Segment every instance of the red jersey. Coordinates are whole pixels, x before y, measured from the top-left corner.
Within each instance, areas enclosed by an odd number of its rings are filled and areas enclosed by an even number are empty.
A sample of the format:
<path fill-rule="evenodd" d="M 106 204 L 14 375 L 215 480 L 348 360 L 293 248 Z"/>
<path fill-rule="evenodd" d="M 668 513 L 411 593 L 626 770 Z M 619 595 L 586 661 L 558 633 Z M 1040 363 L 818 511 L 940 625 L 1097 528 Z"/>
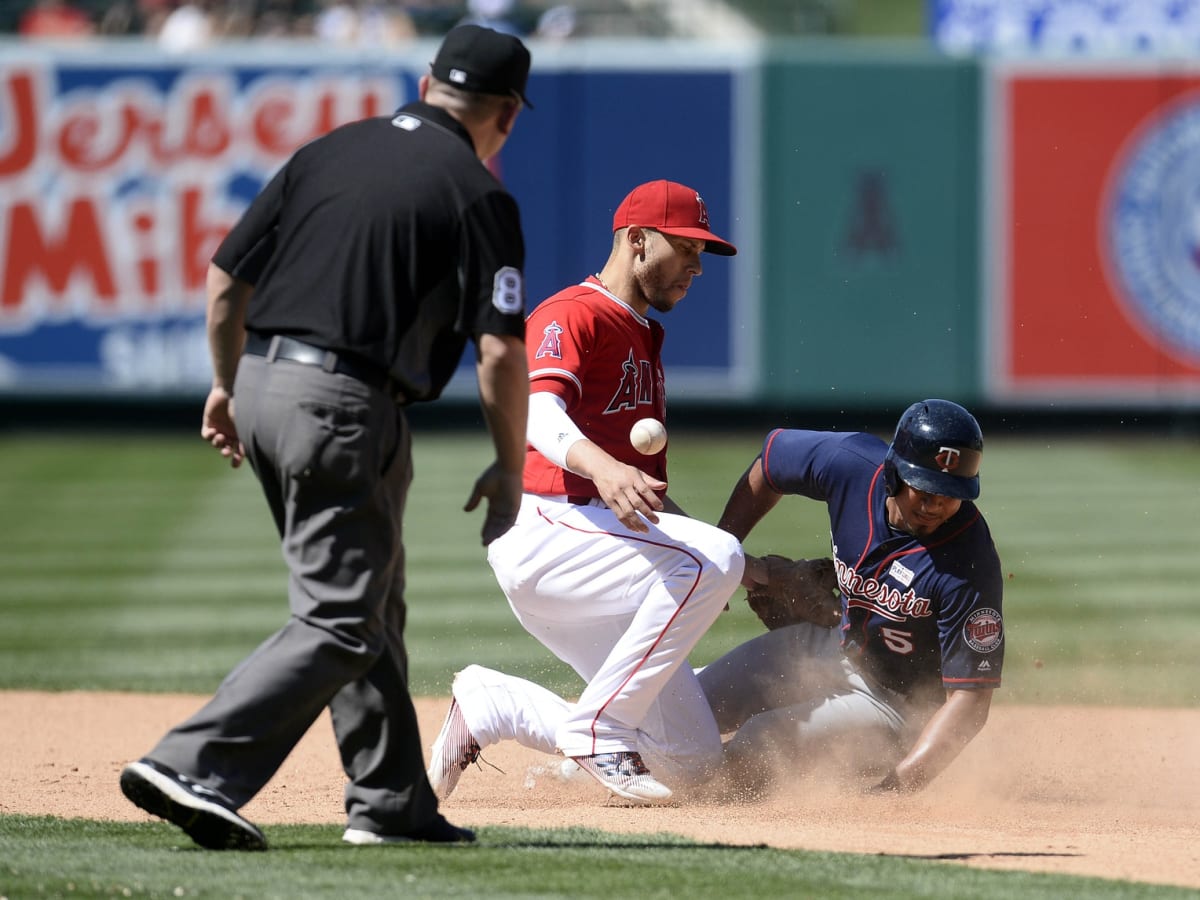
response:
<path fill-rule="evenodd" d="M 526 342 L 532 392 L 547 391 L 565 400 L 566 411 L 585 436 L 620 461 L 636 467 L 658 479 L 666 481 L 666 449 L 649 456 L 639 453 L 630 443 L 630 429 L 640 418 L 653 417 L 665 423 L 665 378 L 660 356 L 664 332 L 662 325 L 641 315 L 602 286 L 594 276 L 581 284 L 564 289 L 539 304 L 526 319 Z M 523 487 L 527 492 L 597 498 L 594 482 L 552 464 L 531 445 L 527 444 Z"/>

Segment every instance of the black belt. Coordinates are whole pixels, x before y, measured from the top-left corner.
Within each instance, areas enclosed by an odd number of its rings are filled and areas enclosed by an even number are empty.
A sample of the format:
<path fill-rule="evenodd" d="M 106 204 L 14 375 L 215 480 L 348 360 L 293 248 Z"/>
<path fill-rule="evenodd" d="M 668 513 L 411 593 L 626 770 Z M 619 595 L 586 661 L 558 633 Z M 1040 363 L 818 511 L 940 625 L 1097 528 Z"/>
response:
<path fill-rule="evenodd" d="M 244 351 L 246 354 L 263 357 L 269 362 L 285 360 L 301 364 L 320 367 L 327 372 L 347 375 L 372 387 L 383 391 L 401 403 L 404 399 L 396 381 L 385 370 L 283 335 L 263 336 L 247 333 Z"/>
<path fill-rule="evenodd" d="M 589 505 L 598 498 L 582 495 L 567 495 L 567 502 L 573 505 Z"/>

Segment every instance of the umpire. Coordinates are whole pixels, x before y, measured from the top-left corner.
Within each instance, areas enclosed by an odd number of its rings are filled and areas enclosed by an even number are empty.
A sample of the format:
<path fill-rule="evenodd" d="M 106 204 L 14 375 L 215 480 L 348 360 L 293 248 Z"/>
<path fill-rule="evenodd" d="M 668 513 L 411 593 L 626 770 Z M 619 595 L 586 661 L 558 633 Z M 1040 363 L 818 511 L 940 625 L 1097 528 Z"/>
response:
<path fill-rule="evenodd" d="M 522 107 L 531 57 L 519 39 L 470 24 L 448 32 L 415 101 L 393 115 L 345 125 L 301 148 L 263 190 L 220 246 L 208 271 L 208 330 L 214 373 L 200 434 L 236 467 L 247 458 L 261 483 L 280 535 L 289 573 L 290 620 L 228 675 L 208 704 L 120 774 L 121 789 L 135 805 L 182 828 L 198 845 L 215 849 L 266 849 L 263 832 L 236 812 L 260 791 L 327 705 L 346 774 L 347 843 L 473 842 L 475 835 L 444 820 L 426 777 L 416 716 L 407 685 L 402 518 L 411 477 L 410 437 L 403 406 L 437 398 L 458 364 L 468 337 L 475 343 L 480 402 L 497 458 L 477 479 L 465 509 L 487 500 L 482 536 L 485 545 L 511 527 L 520 504 L 528 389 L 524 345 L 524 245 L 516 202 L 482 164 L 502 148 Z"/>

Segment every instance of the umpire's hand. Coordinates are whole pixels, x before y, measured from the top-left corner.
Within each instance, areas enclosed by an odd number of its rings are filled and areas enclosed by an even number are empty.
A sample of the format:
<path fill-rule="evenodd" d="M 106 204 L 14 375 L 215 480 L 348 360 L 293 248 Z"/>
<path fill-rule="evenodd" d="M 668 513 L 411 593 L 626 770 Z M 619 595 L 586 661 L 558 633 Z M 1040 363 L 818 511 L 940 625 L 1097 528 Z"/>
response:
<path fill-rule="evenodd" d="M 498 462 L 493 462 L 476 480 L 470 497 L 463 510 L 471 513 L 485 497 L 488 502 L 482 530 L 482 544 L 486 546 L 509 530 L 516 520 L 522 497 L 522 472 L 507 472 L 500 467 Z"/>
<path fill-rule="evenodd" d="M 216 449 L 237 469 L 245 457 L 245 451 L 238 436 L 234 420 L 234 404 L 232 396 L 224 389 L 213 386 L 207 398 L 202 419 L 201 437 Z"/>

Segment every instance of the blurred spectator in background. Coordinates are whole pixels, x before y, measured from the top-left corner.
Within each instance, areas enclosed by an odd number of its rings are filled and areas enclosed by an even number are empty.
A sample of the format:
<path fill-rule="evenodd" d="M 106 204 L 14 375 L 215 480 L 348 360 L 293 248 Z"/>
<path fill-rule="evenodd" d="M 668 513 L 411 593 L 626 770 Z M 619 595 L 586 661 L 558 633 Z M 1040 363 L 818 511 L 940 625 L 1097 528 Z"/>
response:
<path fill-rule="evenodd" d="M 422 36 L 442 35 L 459 23 L 475 24 L 518 37 L 532 36 L 553 41 L 575 37 L 587 30 L 588 14 L 579 10 L 574 2 L 549 3 L 544 0 L 108 0 L 0 0 L 0 9 L 9 8 L 10 20 L 0 24 L 0 31 L 15 31 L 30 38 L 63 38 L 95 34 L 110 37 L 142 37 L 156 42 L 169 52 L 185 53 L 228 39 L 315 39 L 332 46 L 357 48 L 397 46 Z"/>
<path fill-rule="evenodd" d="M 524 30 L 518 22 L 514 14 L 515 0 L 467 0 L 467 14 L 457 24 L 473 24 L 492 29 L 499 32 L 520 37 L 524 35 Z"/>
<path fill-rule="evenodd" d="M 342 45 L 352 44 L 356 38 L 358 27 L 358 18 L 357 11 L 351 0 L 325 0 L 315 18 L 313 27 L 315 36 L 325 42 Z"/>
<path fill-rule="evenodd" d="M 359 13 L 359 46 L 390 46 L 409 41 L 417 36 L 417 31 L 412 19 L 403 7 L 389 3 L 369 3 L 362 6 Z"/>
<path fill-rule="evenodd" d="M 147 36 L 157 35 L 170 9 L 168 0 L 120 0 L 106 5 L 100 16 L 97 28 L 99 34 L 113 37 L 142 35 Z"/>
<path fill-rule="evenodd" d="M 313 23 L 311 15 L 301 15 L 293 18 L 277 10 L 269 10 L 259 15 L 253 22 L 250 37 L 263 39 L 310 38 L 313 34 Z"/>
<path fill-rule="evenodd" d="M 392 46 L 416 38 L 417 30 L 411 16 L 403 7 L 389 3 L 357 3 L 352 0 L 329 0 L 314 20 L 314 35 L 325 42 L 346 46 Z"/>
<path fill-rule="evenodd" d="M 92 35 L 95 31 L 95 27 L 88 13 L 64 0 L 37 0 L 20 18 L 18 26 L 18 34 L 24 38 L 49 39 L 77 38 Z"/>
<path fill-rule="evenodd" d="M 576 35 L 579 27 L 578 14 L 573 6 L 566 4 L 561 4 L 545 9 L 539 17 L 537 22 L 535 36 L 548 40 L 565 40 Z"/>
<path fill-rule="evenodd" d="M 193 51 L 209 44 L 214 36 L 214 26 L 207 0 L 185 0 L 167 14 L 158 33 L 159 45 L 169 52 L 182 53 Z"/>

